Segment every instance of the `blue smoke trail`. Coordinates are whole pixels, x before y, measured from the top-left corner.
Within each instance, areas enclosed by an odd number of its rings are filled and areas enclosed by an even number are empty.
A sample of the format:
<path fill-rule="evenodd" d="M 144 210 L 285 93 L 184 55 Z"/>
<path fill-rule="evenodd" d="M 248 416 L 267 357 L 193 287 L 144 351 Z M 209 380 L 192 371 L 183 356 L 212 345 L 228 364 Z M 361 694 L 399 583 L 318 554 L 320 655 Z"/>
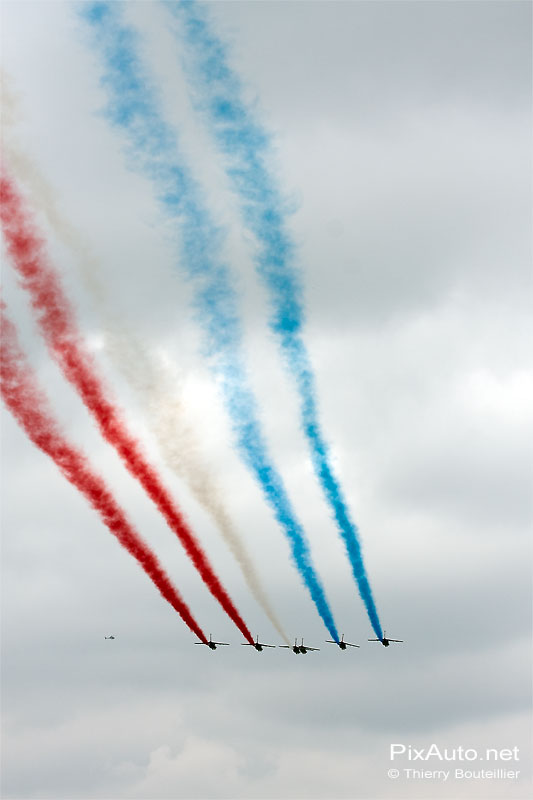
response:
<path fill-rule="evenodd" d="M 256 267 L 269 292 L 272 312 L 270 323 L 272 329 L 279 338 L 286 361 L 297 382 L 301 407 L 301 423 L 310 446 L 314 468 L 334 515 L 338 530 L 344 542 L 355 579 L 374 631 L 379 638 L 383 636 L 380 622 L 363 561 L 357 526 L 350 516 L 340 484 L 333 471 L 327 446 L 319 420 L 314 377 L 305 345 L 301 336 L 304 319 L 301 287 L 298 274 L 293 262 L 293 245 L 285 226 L 287 211 L 272 174 L 268 168 L 269 138 L 246 104 L 240 80 L 230 67 L 224 46 L 210 28 L 208 14 L 193 0 L 163 3 L 183 25 L 183 37 L 186 47 L 186 69 L 190 74 L 195 101 L 206 117 L 220 149 L 228 158 L 227 172 L 240 200 L 244 222 L 255 236 L 259 244 Z"/>
<path fill-rule="evenodd" d="M 130 163 L 153 182 L 164 212 L 180 225 L 182 237 L 180 265 L 193 286 L 196 312 L 205 334 L 205 354 L 220 382 L 240 452 L 254 474 L 290 543 L 294 561 L 325 625 L 334 640 L 338 641 L 337 629 L 322 586 L 313 566 L 304 530 L 295 516 L 281 477 L 271 462 L 258 417 L 255 400 L 248 383 L 241 353 L 241 333 L 235 294 L 227 267 L 217 258 L 222 234 L 213 224 L 203 203 L 197 186 L 180 157 L 177 138 L 173 130 L 165 121 L 159 108 L 156 92 L 148 77 L 138 56 L 138 38 L 134 30 L 123 23 L 120 3 L 92 2 L 81 7 L 80 14 L 91 28 L 93 46 L 98 50 L 105 66 L 103 82 L 109 98 L 106 114 L 111 123 L 125 135 Z"/>

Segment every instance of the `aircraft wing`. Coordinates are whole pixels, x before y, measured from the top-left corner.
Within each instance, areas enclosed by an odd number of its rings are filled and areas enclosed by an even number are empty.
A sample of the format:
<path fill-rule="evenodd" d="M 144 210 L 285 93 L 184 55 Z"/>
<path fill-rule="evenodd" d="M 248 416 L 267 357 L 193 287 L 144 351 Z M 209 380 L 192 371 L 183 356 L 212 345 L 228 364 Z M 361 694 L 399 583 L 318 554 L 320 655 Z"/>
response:
<path fill-rule="evenodd" d="M 383 640 L 379 639 L 368 639 L 369 642 L 375 641 L 376 642 L 380 642 Z"/>
<path fill-rule="evenodd" d="M 305 644 L 305 649 L 311 651 L 319 651 L 320 649 L 321 648 L 316 648 L 310 647 L 306 645 Z"/>
<path fill-rule="evenodd" d="M 399 640 L 389 639 L 387 640 L 391 642 L 403 643 L 403 640 Z"/>
<path fill-rule="evenodd" d="M 360 648 L 360 646 L 355 644 L 352 644 L 345 642 L 346 645 L 352 647 Z"/>
<path fill-rule="evenodd" d="M 326 640 L 325 639 L 326 643 L 330 643 L 339 644 L 339 643 L 333 640 Z"/>
<path fill-rule="evenodd" d="M 283 645 L 278 647 L 281 647 L 279 648 L 292 649 L 292 646 Z"/>
<path fill-rule="evenodd" d="M 276 646 L 273 645 L 258 643 L 263 647 L 275 648 Z"/>
<path fill-rule="evenodd" d="M 215 642 L 212 643 L 215 644 L 218 646 L 229 646 L 229 643 Z"/>

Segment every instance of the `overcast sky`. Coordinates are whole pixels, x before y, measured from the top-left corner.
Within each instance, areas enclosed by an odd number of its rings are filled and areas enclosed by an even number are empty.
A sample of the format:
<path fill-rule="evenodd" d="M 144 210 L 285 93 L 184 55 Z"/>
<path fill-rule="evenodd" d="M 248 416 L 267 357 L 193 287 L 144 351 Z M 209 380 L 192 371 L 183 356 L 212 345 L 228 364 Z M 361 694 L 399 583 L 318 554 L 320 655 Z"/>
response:
<path fill-rule="evenodd" d="M 201 333 L 191 309 L 191 288 L 181 279 L 168 222 L 161 215 L 151 184 L 125 161 L 122 136 L 105 119 L 100 67 L 73 2 L 4 2 L 2 6 L 2 72 L 17 107 L 4 136 L 29 157 L 52 188 L 57 206 L 89 248 L 113 314 L 135 330 L 149 348 L 171 360 L 180 372 L 188 415 L 285 629 L 322 650 L 298 657 L 287 650 L 241 651 L 240 635 L 209 594 L 150 501 L 123 467 L 49 357 L 3 251 L 2 285 L 9 312 L 65 431 L 90 457 L 179 587 L 204 630 L 233 645 L 213 652 L 192 646 L 193 636 L 84 500 L 3 410 L 2 487 L 2 796 L 7 798 L 94 799 L 337 798 L 507 798 L 529 797 L 531 730 L 531 435 L 532 431 L 531 304 L 531 4 L 527 2 L 304 2 L 220 2 L 208 4 L 212 22 L 272 139 L 272 169 L 294 212 L 289 220 L 306 296 L 306 340 L 316 373 L 321 415 L 339 477 L 361 531 L 366 565 L 384 628 L 405 643 L 385 648 L 365 641 L 373 635 L 299 429 L 296 393 L 267 327 L 268 301 L 253 269 L 252 249 L 224 172 L 224 165 L 190 99 L 179 43 L 170 35 L 166 10 L 157 3 L 123 3 L 124 17 L 142 33 L 143 52 L 190 165 L 226 238 L 222 248 L 239 290 L 249 372 L 271 448 L 307 535 L 340 631 L 362 648 L 344 652 L 324 643 L 325 630 L 290 560 L 288 545 L 253 479 L 238 457 L 219 392 L 201 355 Z M 207 514 L 164 463 L 134 395 L 106 358 L 102 345 L 102 315 L 80 274 L 79 254 L 61 243 L 39 213 L 50 251 L 79 314 L 79 323 L 113 394 L 187 516 L 251 629 L 267 642 L 280 643 Z M 519 748 L 519 762 L 498 762 L 497 767 L 521 770 L 517 780 L 409 780 L 401 770 L 418 764 L 388 759 L 391 742 L 422 747 Z M 393 765 L 402 772 L 396 781 L 386 775 Z"/>

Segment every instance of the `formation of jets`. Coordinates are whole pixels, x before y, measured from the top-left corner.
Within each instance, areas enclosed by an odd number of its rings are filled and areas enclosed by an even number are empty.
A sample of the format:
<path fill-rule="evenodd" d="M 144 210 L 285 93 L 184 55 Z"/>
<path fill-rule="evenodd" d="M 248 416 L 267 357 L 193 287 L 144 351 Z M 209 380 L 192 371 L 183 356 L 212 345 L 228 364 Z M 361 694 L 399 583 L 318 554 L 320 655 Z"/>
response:
<path fill-rule="evenodd" d="M 279 648 L 292 650 L 296 654 L 306 654 L 311 651 L 318 651 L 321 649 L 304 644 L 303 638 L 300 639 L 300 645 L 295 637 L 294 645 L 280 645 Z M 258 634 L 254 643 L 245 642 L 241 645 L 254 647 L 257 651 L 262 652 L 264 648 L 275 648 L 277 645 L 266 644 L 259 641 Z M 361 646 L 344 641 L 344 633 L 341 638 L 339 641 L 331 640 L 325 640 L 329 643 L 333 643 L 342 650 L 346 650 L 348 646 L 358 648 Z M 198 641 L 193 644 L 205 645 L 214 651 L 219 646 L 228 646 L 230 643 L 214 642 L 210 633 L 209 642 L 204 642 Z M 380 642 L 383 646 L 388 647 L 391 642 L 402 643 L 404 640 L 399 640 L 387 638 L 385 632 L 382 639 L 370 639 L 367 641 L 373 641 Z"/>
<path fill-rule="evenodd" d="M 291 650 L 296 654 L 306 654 L 311 651 L 318 651 L 321 649 L 305 645 L 302 637 L 299 645 L 295 637 L 294 645 L 282 645 L 277 647 Z M 262 652 L 264 648 L 275 648 L 277 645 L 266 644 L 259 641 L 258 634 L 254 643 L 245 642 L 241 645 L 254 647 L 258 652 Z M 205 642 L 199 641 L 193 643 L 206 646 L 215 651 L 219 646 L 229 646 L 229 643 L 212 641 L 212 636 L 210 633 L 209 641 Z M 330 640 L 326 640 L 326 643 L 331 643 L 336 645 L 342 650 L 346 650 L 347 647 L 353 647 L 358 648 L 361 646 L 344 641 L 344 634 L 342 634 L 340 641 Z M 368 642 L 380 642 L 384 647 L 388 647 L 391 642 L 398 643 L 403 643 L 403 640 L 390 639 L 386 637 L 386 632 L 384 632 L 383 638 L 369 639 Z M 103 637 L 107 640 L 114 640 L 115 636 L 112 635 Z"/>

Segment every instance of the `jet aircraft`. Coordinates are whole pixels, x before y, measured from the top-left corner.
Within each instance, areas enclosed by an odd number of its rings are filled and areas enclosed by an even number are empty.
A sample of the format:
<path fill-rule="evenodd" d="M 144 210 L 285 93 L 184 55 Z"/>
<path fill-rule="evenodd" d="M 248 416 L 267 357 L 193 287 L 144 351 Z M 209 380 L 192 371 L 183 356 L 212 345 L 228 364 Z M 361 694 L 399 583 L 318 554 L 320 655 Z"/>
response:
<path fill-rule="evenodd" d="M 107 640 L 107 639 L 112 640 L 116 639 L 114 635 L 109 635 L 111 636 L 107 636 L 103 637 Z"/>
<path fill-rule="evenodd" d="M 376 642 L 381 642 L 382 646 L 388 647 L 391 641 L 392 642 L 399 643 L 403 643 L 403 640 L 399 640 L 391 639 L 386 637 L 386 631 L 384 631 L 383 638 L 381 639 L 370 639 L 367 641 Z"/>
<path fill-rule="evenodd" d="M 213 650 L 216 650 L 217 646 L 229 646 L 229 643 L 216 642 L 212 641 L 212 635 L 210 634 L 209 640 L 208 642 L 204 642 L 198 641 L 193 644 L 209 646 L 208 647 Z"/>
<path fill-rule="evenodd" d="M 295 654 L 299 654 L 301 652 L 300 648 L 297 644 L 297 640 L 295 637 L 295 641 L 294 646 L 284 645 L 278 647 L 282 648 L 289 649 L 293 651 Z"/>
<path fill-rule="evenodd" d="M 304 645 L 303 639 L 302 637 L 301 642 L 301 643 L 299 647 L 300 653 L 305 654 L 309 651 L 317 651 L 320 649 L 307 646 Z"/>
<path fill-rule="evenodd" d="M 332 643 L 337 645 L 341 650 L 346 650 L 347 646 L 359 648 L 360 646 L 358 645 L 349 643 L 344 641 L 344 634 L 342 634 L 341 640 L 337 642 L 338 641 L 330 640 L 326 640 L 327 643 Z"/>
<path fill-rule="evenodd" d="M 265 647 L 274 648 L 277 646 L 258 642 L 258 636 L 257 634 L 255 643 L 251 643 L 247 642 L 245 643 L 240 643 L 244 646 L 250 646 L 254 647 L 257 651 L 261 652 Z"/>

